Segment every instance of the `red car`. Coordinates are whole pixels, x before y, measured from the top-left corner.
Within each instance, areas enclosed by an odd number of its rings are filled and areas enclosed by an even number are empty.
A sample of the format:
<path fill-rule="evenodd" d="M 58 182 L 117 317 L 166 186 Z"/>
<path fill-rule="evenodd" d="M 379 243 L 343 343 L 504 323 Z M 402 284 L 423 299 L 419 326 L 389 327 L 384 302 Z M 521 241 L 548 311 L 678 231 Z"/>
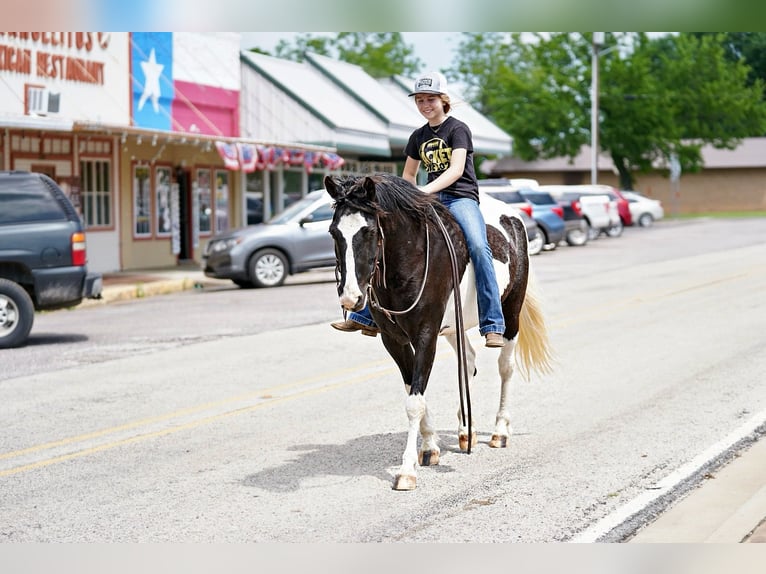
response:
<path fill-rule="evenodd" d="M 616 200 L 619 215 L 624 226 L 628 226 L 632 225 L 632 215 L 629 206 L 629 202 L 620 191 L 615 188 L 609 194 L 611 199 Z"/>

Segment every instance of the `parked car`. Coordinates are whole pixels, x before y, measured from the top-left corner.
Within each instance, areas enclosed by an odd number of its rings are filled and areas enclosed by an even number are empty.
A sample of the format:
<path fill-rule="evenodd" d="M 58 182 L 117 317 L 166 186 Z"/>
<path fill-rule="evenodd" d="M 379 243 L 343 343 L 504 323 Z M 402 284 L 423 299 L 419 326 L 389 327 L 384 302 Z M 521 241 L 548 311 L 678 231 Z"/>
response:
<path fill-rule="evenodd" d="M 553 198 L 560 202 L 578 201 L 582 215 L 588 227 L 588 240 L 596 240 L 601 233 L 606 233 L 620 219 L 616 209 L 616 204 L 613 206 L 608 195 L 603 193 L 597 194 L 590 186 L 580 185 L 541 185 L 540 189 L 549 192 Z"/>
<path fill-rule="evenodd" d="M 499 216 L 493 214 L 496 210 L 503 213 L 520 217 L 524 222 L 527 234 L 528 246 L 528 252 L 530 256 L 539 254 L 542 251 L 545 239 L 536 222 L 531 216 L 532 209 L 531 205 L 526 205 L 519 209 L 492 196 L 480 188 L 480 207 L 484 216 L 485 220 L 491 221 Z"/>
<path fill-rule="evenodd" d="M 45 174 L 19 171 L 0 171 L 0 348 L 16 347 L 25 343 L 33 325 L 35 311 L 52 310 L 76 306 L 86 298 L 100 298 L 103 280 L 101 273 L 89 272 L 87 268 L 86 237 L 80 217 L 74 207 L 61 188 Z"/>
<path fill-rule="evenodd" d="M 240 287 L 275 287 L 283 284 L 287 276 L 317 268 L 334 267 L 336 262 L 334 244 L 328 230 L 333 214 L 331 197 L 323 190 L 316 190 L 264 223 L 249 226 L 217 235 L 210 239 L 203 254 L 202 268 L 205 275 L 214 278 L 231 280 Z"/>
<path fill-rule="evenodd" d="M 556 245 L 564 238 L 565 230 L 563 215 L 556 212 L 551 208 L 560 206 L 551 198 L 536 197 L 540 202 L 539 206 L 526 198 L 521 193 L 521 189 L 527 189 L 531 192 L 532 188 L 519 188 L 501 183 L 494 183 L 494 180 L 479 180 L 479 191 L 487 194 L 531 215 L 537 224 L 544 237 L 544 249 L 549 250 L 555 249 Z"/>
<path fill-rule="evenodd" d="M 589 239 L 589 226 L 583 214 L 579 198 L 578 199 L 564 200 L 557 201 L 562 208 L 565 227 L 565 240 L 569 246 L 581 246 L 586 245 Z"/>
<path fill-rule="evenodd" d="M 650 227 L 654 222 L 664 218 L 664 209 L 661 202 L 658 200 L 646 197 L 635 191 L 622 191 L 622 194 L 628 202 L 631 212 L 633 221 L 642 227 Z"/>
<path fill-rule="evenodd" d="M 609 193 L 611 199 L 616 200 L 618 212 L 622 222 L 623 226 L 631 226 L 633 223 L 633 218 L 629 206 L 629 202 L 620 190 L 613 188 Z"/>
<path fill-rule="evenodd" d="M 562 206 L 547 192 L 536 189 L 527 188 L 523 188 L 519 190 L 522 197 L 532 205 L 532 217 L 538 222 L 538 226 L 542 227 L 546 238 L 546 249 L 554 249 L 566 237 L 566 225 L 564 221 L 564 214 Z M 551 213 L 556 217 L 551 217 Z"/>

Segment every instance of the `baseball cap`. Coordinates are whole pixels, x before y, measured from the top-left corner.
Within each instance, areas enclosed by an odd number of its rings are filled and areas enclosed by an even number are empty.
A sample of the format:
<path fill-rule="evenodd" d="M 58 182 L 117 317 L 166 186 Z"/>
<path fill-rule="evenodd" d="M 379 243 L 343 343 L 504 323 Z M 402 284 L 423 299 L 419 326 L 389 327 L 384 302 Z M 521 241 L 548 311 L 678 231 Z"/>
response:
<path fill-rule="evenodd" d="M 440 72 L 429 72 L 418 77 L 414 84 L 414 91 L 408 95 L 413 96 L 420 93 L 439 94 L 447 94 L 447 82 L 445 77 Z"/>

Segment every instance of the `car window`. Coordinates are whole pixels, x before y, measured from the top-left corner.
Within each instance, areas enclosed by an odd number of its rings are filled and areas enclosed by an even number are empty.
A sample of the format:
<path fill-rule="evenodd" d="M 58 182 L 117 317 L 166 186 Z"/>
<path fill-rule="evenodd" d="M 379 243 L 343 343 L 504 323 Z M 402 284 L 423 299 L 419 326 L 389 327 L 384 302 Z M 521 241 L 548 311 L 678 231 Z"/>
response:
<path fill-rule="evenodd" d="M 526 201 L 524 199 L 518 191 L 487 191 L 488 195 L 489 195 L 507 203 L 522 203 Z"/>
<path fill-rule="evenodd" d="M 325 191 L 318 192 L 312 192 L 303 198 L 293 203 L 283 211 L 272 218 L 268 223 L 282 224 L 286 223 L 295 218 L 297 214 L 303 211 L 317 200 L 318 196 Z"/>
<path fill-rule="evenodd" d="M 322 205 L 318 207 L 310 214 L 312 217 L 312 221 L 316 222 L 321 221 L 332 220 L 334 213 L 332 206 L 332 204 L 328 204 Z"/>
<path fill-rule="evenodd" d="M 33 177 L 4 179 L 0 185 L 0 223 L 65 220 L 67 217 L 63 207 L 41 180 Z"/>
<path fill-rule="evenodd" d="M 523 197 L 532 203 L 536 205 L 548 205 L 556 202 L 549 193 L 531 192 L 522 192 Z"/>

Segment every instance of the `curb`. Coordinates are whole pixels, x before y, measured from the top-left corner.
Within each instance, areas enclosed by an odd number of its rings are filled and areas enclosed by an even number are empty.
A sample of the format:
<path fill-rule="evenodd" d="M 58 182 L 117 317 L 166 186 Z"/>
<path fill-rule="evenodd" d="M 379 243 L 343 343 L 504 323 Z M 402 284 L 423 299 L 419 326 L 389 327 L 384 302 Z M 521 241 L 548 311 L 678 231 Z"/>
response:
<path fill-rule="evenodd" d="M 185 277 L 177 279 L 162 279 L 107 286 L 106 284 L 102 291 L 101 298 L 84 300 L 77 306 L 81 308 L 104 305 L 121 301 L 137 299 L 153 296 L 173 293 L 201 287 L 209 283 L 198 281 L 191 277 Z"/>

